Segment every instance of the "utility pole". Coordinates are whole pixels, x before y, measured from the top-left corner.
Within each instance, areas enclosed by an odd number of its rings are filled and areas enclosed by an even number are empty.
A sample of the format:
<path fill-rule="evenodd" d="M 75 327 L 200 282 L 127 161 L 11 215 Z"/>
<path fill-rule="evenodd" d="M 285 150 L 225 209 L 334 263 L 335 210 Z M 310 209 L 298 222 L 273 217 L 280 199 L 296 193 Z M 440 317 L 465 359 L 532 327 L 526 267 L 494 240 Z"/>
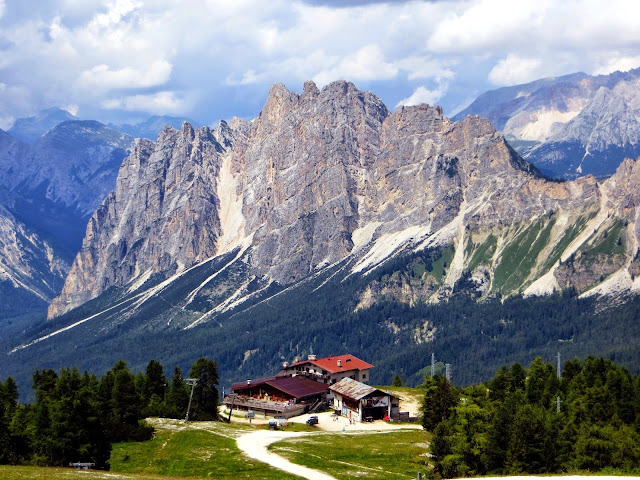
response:
<path fill-rule="evenodd" d="M 449 381 L 450 383 L 451 377 L 451 364 L 447 363 L 446 365 L 445 363 L 445 374 L 447 381 Z"/>
<path fill-rule="evenodd" d="M 431 358 L 431 377 L 434 377 L 435 375 L 435 355 L 432 351 Z"/>
<path fill-rule="evenodd" d="M 186 381 L 184 382 L 191 386 L 191 391 L 189 400 L 188 405 L 188 407 L 185 419 L 185 423 L 188 423 L 189 419 L 190 408 L 195 387 L 198 382 L 198 378 L 188 378 L 184 380 Z"/>

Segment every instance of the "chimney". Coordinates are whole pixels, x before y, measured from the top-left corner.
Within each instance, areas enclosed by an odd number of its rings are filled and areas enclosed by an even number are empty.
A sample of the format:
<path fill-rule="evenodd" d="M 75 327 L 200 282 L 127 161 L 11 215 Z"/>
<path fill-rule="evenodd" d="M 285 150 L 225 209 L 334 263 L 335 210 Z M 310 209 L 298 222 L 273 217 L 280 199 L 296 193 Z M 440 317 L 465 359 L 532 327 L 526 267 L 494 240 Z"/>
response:
<path fill-rule="evenodd" d="M 309 354 L 308 356 L 308 360 L 316 360 L 316 358 L 317 358 L 315 354 Z"/>
<path fill-rule="evenodd" d="M 283 368 L 287 368 L 289 365 L 289 364 L 286 360 L 283 364 Z"/>
<path fill-rule="evenodd" d="M 338 367 L 342 367 L 342 363 L 341 359 L 338 359 L 337 361 L 337 365 Z"/>
<path fill-rule="evenodd" d="M 252 384 L 251 383 L 251 379 L 248 379 L 247 382 L 248 385 Z"/>

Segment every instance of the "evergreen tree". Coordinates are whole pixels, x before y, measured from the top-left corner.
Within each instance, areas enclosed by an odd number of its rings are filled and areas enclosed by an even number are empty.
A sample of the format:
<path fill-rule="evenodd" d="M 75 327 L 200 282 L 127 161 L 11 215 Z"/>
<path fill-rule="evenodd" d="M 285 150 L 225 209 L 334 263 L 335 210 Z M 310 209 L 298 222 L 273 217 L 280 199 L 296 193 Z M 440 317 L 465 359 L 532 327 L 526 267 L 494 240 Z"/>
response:
<path fill-rule="evenodd" d="M 9 426 L 11 418 L 11 413 L 9 407 L 8 396 L 5 390 L 4 383 L 0 381 L 0 464 L 6 464 L 11 462 L 13 450 L 9 430 Z"/>
<path fill-rule="evenodd" d="M 218 413 L 218 404 L 219 396 L 217 388 L 219 379 L 217 365 L 215 361 L 209 360 L 202 356 L 193 364 L 189 373 L 190 378 L 194 378 L 198 380 L 196 385 L 195 385 L 190 418 L 197 420 L 210 420 L 217 419 Z"/>
<path fill-rule="evenodd" d="M 32 408 L 32 418 L 30 429 L 31 444 L 33 451 L 34 463 L 44 465 L 51 465 L 53 461 L 53 434 L 51 416 L 51 405 L 55 398 L 55 392 L 58 376 L 54 369 L 42 370 L 44 371 L 36 370 L 32 377 L 35 394 L 35 402 Z"/>
<path fill-rule="evenodd" d="M 546 471 L 546 458 L 545 447 L 547 443 L 545 411 L 538 405 L 527 404 L 519 407 L 515 414 L 509 438 L 507 457 L 507 470 L 511 473 L 542 473 Z"/>
<path fill-rule="evenodd" d="M 402 378 L 398 375 L 395 375 L 392 382 L 392 386 L 397 387 L 401 387 L 403 386 L 403 382 Z"/>
<path fill-rule="evenodd" d="M 167 404 L 168 412 L 172 418 L 185 418 L 190 393 L 182 377 L 181 370 L 179 367 L 175 367 L 169 391 L 167 395 Z"/>
<path fill-rule="evenodd" d="M 57 382 L 51 404 L 51 431 L 52 440 L 51 451 L 52 455 L 51 464 L 65 466 L 72 462 L 91 462 L 101 467 L 108 466 L 107 462 L 110 455 L 111 445 L 100 421 L 93 391 L 83 381 L 77 369 L 63 369 Z"/>
<path fill-rule="evenodd" d="M 453 433 L 448 422 L 444 421 L 437 424 L 433 432 L 430 444 L 430 451 L 432 460 L 434 464 L 434 471 L 442 476 L 446 478 L 450 477 L 449 472 L 444 473 L 445 467 L 445 459 L 452 454 L 450 438 Z"/>
<path fill-rule="evenodd" d="M 453 408 L 458 404 L 458 393 L 456 390 L 444 376 L 440 374 L 433 377 L 426 377 L 422 386 L 425 390 L 422 408 L 422 422 L 423 426 L 426 430 L 433 431 L 439 422 L 444 421 L 449 417 Z"/>
<path fill-rule="evenodd" d="M 146 367 L 145 376 L 145 384 L 144 389 L 145 399 L 149 402 L 154 394 L 164 400 L 165 395 L 168 382 L 164 372 L 163 366 L 157 360 L 151 360 Z"/>

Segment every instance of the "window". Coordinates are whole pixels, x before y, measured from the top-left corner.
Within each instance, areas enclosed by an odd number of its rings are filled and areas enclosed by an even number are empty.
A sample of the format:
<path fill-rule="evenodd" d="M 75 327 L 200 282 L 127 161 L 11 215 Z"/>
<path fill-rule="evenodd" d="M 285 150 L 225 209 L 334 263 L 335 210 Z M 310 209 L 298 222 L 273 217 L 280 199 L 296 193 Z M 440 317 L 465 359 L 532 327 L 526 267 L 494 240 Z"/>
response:
<path fill-rule="evenodd" d="M 366 379 L 367 378 L 367 374 L 365 373 L 362 374 L 362 379 Z"/>

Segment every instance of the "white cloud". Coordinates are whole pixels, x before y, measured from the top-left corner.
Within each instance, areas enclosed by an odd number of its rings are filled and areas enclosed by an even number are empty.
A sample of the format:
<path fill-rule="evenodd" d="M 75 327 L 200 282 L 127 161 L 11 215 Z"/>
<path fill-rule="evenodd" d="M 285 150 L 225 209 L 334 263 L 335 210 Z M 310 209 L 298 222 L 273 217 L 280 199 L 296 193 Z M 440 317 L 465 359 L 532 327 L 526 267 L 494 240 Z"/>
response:
<path fill-rule="evenodd" d="M 6 116 L 0 115 L 0 129 L 6 130 L 10 129 L 13 125 L 15 121 L 15 118 L 11 116 Z"/>
<path fill-rule="evenodd" d="M 5 4 L 4 0 L 0 0 L 0 18 L 2 18 L 4 14 L 5 10 Z"/>
<path fill-rule="evenodd" d="M 526 38 L 528 32 L 539 30 L 547 34 L 548 30 L 544 28 L 544 21 L 546 13 L 552 6 L 551 0 L 520 0 L 516 2 L 509 0 L 473 0 L 469 2 L 455 2 L 451 4 L 451 10 L 445 19 L 438 23 L 433 33 L 428 40 L 428 46 L 430 50 L 441 52 L 476 52 L 495 48 L 505 44 L 505 39 L 511 42 Z"/>
<path fill-rule="evenodd" d="M 488 78 L 493 84 L 501 86 L 519 84 L 535 80 L 541 76 L 543 63 L 541 59 L 535 58 L 523 58 L 513 54 L 509 54 L 506 58 L 499 61 L 490 72 Z"/>
<path fill-rule="evenodd" d="M 357 51 L 353 54 L 342 58 L 337 64 L 314 75 L 313 80 L 321 86 L 328 84 L 332 81 L 340 79 L 345 80 L 361 81 L 380 80 L 388 80 L 397 76 L 399 70 L 398 67 L 391 63 L 386 62 L 383 54 L 380 48 L 376 45 L 367 45 Z"/>
<path fill-rule="evenodd" d="M 53 105 L 77 104 L 84 117 L 86 110 L 98 112 L 101 104 L 130 109 L 136 101 L 154 106 L 194 108 L 179 113 L 212 122 L 223 116 L 257 114 L 269 85 L 279 81 L 295 87 L 310 77 L 322 85 L 340 78 L 363 83 L 377 82 L 374 89 L 388 103 L 422 100 L 441 103 L 448 112 L 469 96 L 503 84 L 580 71 L 601 73 L 635 66 L 640 38 L 640 16 L 631 15 L 633 0 L 608 0 L 605 8 L 596 0 L 518 0 L 470 0 L 387 2 L 340 8 L 319 6 L 298 0 L 273 0 L 266 2 L 251 0 L 190 0 L 188 9 L 183 3 L 164 0 L 50 0 L 37 9 L 5 8 L 0 35 L 0 64 L 4 81 L 21 92 L 17 99 L 0 92 L 0 111 L 19 117 Z M 150 102 L 149 89 L 176 92 L 161 102 L 161 96 Z M 114 99 L 114 89 L 127 89 L 126 99 Z M 0 11 L 6 0 L 0 0 Z"/>
<path fill-rule="evenodd" d="M 396 106 L 397 107 L 404 105 L 405 106 L 409 106 L 418 105 L 424 103 L 434 105 L 441 99 L 445 92 L 444 90 L 439 87 L 434 90 L 430 90 L 424 87 L 425 86 L 420 86 L 415 90 L 411 96 L 400 101 Z"/>
<path fill-rule="evenodd" d="M 80 107 L 76 104 L 69 104 L 62 107 L 61 106 L 62 109 L 67 111 L 73 115 L 76 116 L 78 112 L 79 108 Z"/>
<path fill-rule="evenodd" d="M 625 72 L 640 67 L 640 55 L 635 56 L 617 56 L 608 59 L 604 65 L 596 68 L 593 72 L 594 75 L 606 75 L 618 71 Z"/>
<path fill-rule="evenodd" d="M 172 70 L 172 64 L 164 60 L 157 60 L 152 63 L 149 68 L 144 68 L 138 69 L 130 67 L 125 67 L 118 70 L 112 70 L 109 66 L 104 64 L 95 66 L 89 70 L 84 71 L 80 74 L 79 85 L 87 87 L 94 87 L 108 90 L 122 88 L 144 88 L 162 85 L 168 81 Z"/>
<path fill-rule="evenodd" d="M 145 95 L 145 94 L 134 95 L 116 99 L 110 99 L 104 100 L 101 104 L 104 108 L 109 110 L 118 109 L 129 111 L 139 111 L 157 114 L 179 114 L 185 111 L 189 106 L 186 100 L 177 96 L 176 93 L 168 91 L 158 92 L 159 93 Z"/>
<path fill-rule="evenodd" d="M 456 60 L 436 60 L 429 57 L 412 56 L 401 60 L 397 63 L 400 68 L 406 71 L 408 80 L 416 80 L 433 78 L 437 80 L 450 80 L 454 78 L 456 73 L 450 68 L 456 64 Z"/>

